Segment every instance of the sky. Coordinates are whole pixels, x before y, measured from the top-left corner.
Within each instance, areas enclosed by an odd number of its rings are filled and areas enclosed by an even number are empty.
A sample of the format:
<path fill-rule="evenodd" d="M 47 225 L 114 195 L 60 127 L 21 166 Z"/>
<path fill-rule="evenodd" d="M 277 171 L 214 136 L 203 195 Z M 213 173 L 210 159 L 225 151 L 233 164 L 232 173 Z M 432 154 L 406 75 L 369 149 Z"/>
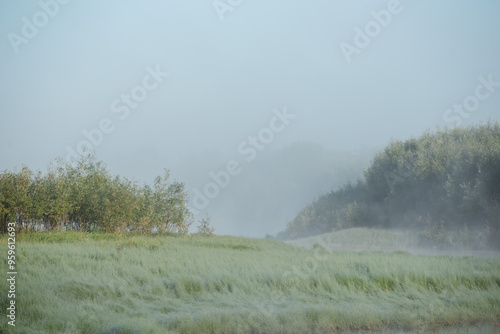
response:
<path fill-rule="evenodd" d="M 111 172 L 147 183 L 168 168 L 173 178 L 185 183 L 196 217 L 210 215 L 217 234 L 259 236 L 280 231 L 301 208 L 330 189 L 359 176 L 375 152 L 392 140 L 416 137 L 430 129 L 476 124 L 500 120 L 500 1 L 430 0 L 309 1 L 277 0 L 134 1 L 128 0 L 90 1 L 66 0 L 14 1 L 0 0 L 0 139 L 0 170 L 12 170 L 24 165 L 44 171 L 56 158 L 71 159 L 87 147 L 106 163 Z"/>

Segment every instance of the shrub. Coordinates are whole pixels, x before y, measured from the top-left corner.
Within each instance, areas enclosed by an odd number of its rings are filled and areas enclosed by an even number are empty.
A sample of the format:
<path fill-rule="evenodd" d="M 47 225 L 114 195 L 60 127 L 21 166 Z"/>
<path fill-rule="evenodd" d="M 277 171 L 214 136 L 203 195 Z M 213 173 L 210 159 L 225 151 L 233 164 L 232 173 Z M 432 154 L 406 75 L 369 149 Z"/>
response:
<path fill-rule="evenodd" d="M 199 224 L 197 227 L 197 233 L 201 235 L 209 236 L 214 235 L 214 228 L 210 226 L 210 218 L 208 217 L 201 219 Z"/>
<path fill-rule="evenodd" d="M 53 230 L 68 230 L 116 232 L 131 231 L 148 234 L 155 232 L 170 232 L 187 233 L 192 217 L 187 208 L 187 196 L 182 183 L 175 181 L 171 182 L 168 170 L 163 175 L 156 178 L 152 187 L 146 184 L 142 186 L 125 178 L 111 175 L 102 162 L 96 161 L 93 156 L 88 155 L 81 158 L 76 164 L 52 165 L 45 174 L 32 172 L 29 168 L 23 166 L 20 171 L 5 171 L 0 174 L 0 232 L 5 233 L 9 222 L 15 222 L 18 229 Z"/>
<path fill-rule="evenodd" d="M 349 184 L 321 197 L 303 210 L 288 224 L 286 230 L 278 235 L 282 238 L 294 238 L 329 232 L 335 229 L 361 226 L 368 227 L 403 228 L 419 231 L 419 236 L 440 246 L 451 244 L 477 245 L 482 242 L 487 243 L 484 230 L 486 225 L 491 235 L 496 235 L 500 230 L 500 124 L 496 122 L 483 125 L 431 131 L 425 133 L 417 139 L 412 138 L 404 141 L 392 140 L 384 150 L 376 155 L 364 174 L 355 184 Z M 457 235 L 452 238 L 447 234 L 451 230 Z"/>

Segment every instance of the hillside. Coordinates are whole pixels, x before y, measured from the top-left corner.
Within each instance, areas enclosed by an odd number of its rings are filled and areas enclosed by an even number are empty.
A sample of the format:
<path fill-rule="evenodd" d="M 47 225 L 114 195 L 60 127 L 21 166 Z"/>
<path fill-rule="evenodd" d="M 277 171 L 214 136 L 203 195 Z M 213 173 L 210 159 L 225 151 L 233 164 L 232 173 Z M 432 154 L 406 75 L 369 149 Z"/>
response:
<path fill-rule="evenodd" d="M 478 248 L 490 246 L 499 247 L 500 213 L 500 125 L 496 122 L 476 126 L 430 131 L 417 138 L 412 138 L 404 141 L 392 140 L 384 150 L 376 155 L 371 164 L 364 172 L 364 176 L 355 183 L 348 184 L 321 197 L 305 208 L 288 224 L 286 230 L 278 235 L 283 239 L 291 239 L 310 236 L 353 227 L 373 227 L 406 229 L 417 234 L 421 243 L 442 247 L 463 247 Z"/>
<path fill-rule="evenodd" d="M 335 251 L 344 250 L 361 252 L 368 251 L 373 251 L 396 252 L 401 251 L 416 255 L 424 255 L 467 256 L 482 257 L 487 258 L 500 256 L 500 251 L 490 250 L 485 249 L 479 250 L 468 249 L 463 247 L 459 249 L 445 249 L 421 244 L 418 234 L 408 231 L 392 229 L 354 228 L 349 228 L 313 236 L 285 241 L 287 243 L 293 245 L 311 249 L 320 246 L 326 249 Z"/>

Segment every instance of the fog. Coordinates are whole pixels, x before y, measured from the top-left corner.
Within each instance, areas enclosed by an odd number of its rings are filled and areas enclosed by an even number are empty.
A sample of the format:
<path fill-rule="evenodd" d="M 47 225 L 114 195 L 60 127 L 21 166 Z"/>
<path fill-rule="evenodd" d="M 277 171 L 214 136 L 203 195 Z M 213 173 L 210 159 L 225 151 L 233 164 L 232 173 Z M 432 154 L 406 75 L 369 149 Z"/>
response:
<path fill-rule="evenodd" d="M 500 119 L 500 3 L 495 1 L 428 1 L 394 0 L 353 2 L 343 1 L 252 1 L 232 0 L 198 1 L 85 1 L 39 0 L 0 3 L 0 30 L 4 37 L 0 44 L 0 170 L 19 168 L 23 165 L 43 170 L 58 157 L 69 162 L 88 148 L 114 173 L 146 183 L 169 168 L 173 178 L 185 183 L 196 220 L 209 215 L 217 233 L 258 237 L 277 232 L 306 205 L 318 197 L 360 176 L 374 154 L 392 139 L 416 137 L 428 129 L 483 123 Z"/>

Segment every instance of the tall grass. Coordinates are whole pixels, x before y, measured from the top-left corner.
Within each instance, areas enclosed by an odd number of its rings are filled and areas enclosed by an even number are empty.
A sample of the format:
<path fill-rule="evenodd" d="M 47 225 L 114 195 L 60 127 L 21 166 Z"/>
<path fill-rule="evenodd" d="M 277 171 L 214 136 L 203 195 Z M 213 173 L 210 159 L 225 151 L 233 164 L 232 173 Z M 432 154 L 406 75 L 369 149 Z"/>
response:
<path fill-rule="evenodd" d="M 19 234 L 17 241 L 18 278 L 16 296 L 17 313 L 16 332 L 43 333 L 245 333 L 254 332 L 281 333 L 326 332 L 341 330 L 410 329 L 431 329 L 444 326 L 485 322 L 496 324 L 500 323 L 500 259 L 413 256 L 407 253 L 327 251 L 319 246 L 308 250 L 273 241 L 231 237 L 167 236 L 146 237 L 142 236 L 66 232 Z M 0 254 L 7 254 L 6 237 L 0 238 Z M 0 295 L 0 307 L 5 310 L 8 302 L 6 294 Z M 13 331 L 3 319 L 0 325 L 1 332 Z M 0 280 L 1 291 L 7 291 L 7 280 Z M 0 261 L 6 266 L 6 256 Z"/>

